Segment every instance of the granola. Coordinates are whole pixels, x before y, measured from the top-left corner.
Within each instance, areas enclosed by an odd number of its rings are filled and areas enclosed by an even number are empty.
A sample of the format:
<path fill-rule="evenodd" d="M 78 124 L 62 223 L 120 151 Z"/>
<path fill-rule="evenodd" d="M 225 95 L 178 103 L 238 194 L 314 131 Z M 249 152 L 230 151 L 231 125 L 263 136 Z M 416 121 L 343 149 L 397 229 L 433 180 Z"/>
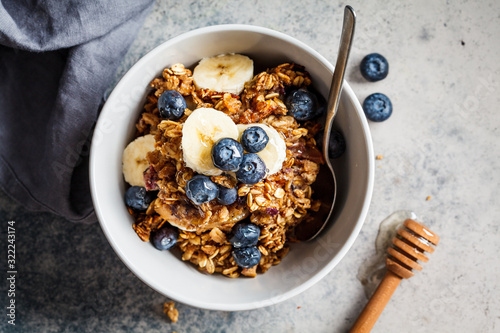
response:
<path fill-rule="evenodd" d="M 160 77 L 151 82 L 152 91 L 147 97 L 144 108 L 136 125 L 136 136 L 155 134 L 156 149 L 148 154 L 149 169 L 145 173 L 146 188 L 158 191 L 158 196 L 144 213 L 129 209 L 135 220 L 133 227 L 142 241 L 149 241 L 150 234 L 169 221 L 182 222 L 185 230 L 179 230 L 179 238 L 176 246 L 182 253 L 182 260 L 190 262 L 208 274 L 219 273 L 232 278 L 241 276 L 252 277 L 265 272 L 272 266 L 278 264 L 288 253 L 294 227 L 308 216 L 308 211 L 319 211 L 320 202 L 313 199 L 311 185 L 316 179 L 323 158 L 316 146 L 315 136 L 321 129 L 321 125 L 311 121 L 300 123 L 288 113 L 284 100 L 286 91 L 311 85 L 311 78 L 302 66 L 291 63 L 285 63 L 260 73 L 248 82 L 240 95 L 221 93 L 195 87 L 191 70 L 178 63 L 165 69 Z M 185 191 L 186 182 L 196 173 L 184 164 L 181 144 L 183 124 L 195 108 L 210 107 L 225 113 L 237 124 L 263 123 L 277 130 L 284 138 L 286 145 L 286 158 L 280 171 L 253 185 L 240 184 L 232 177 L 226 174 L 211 177 L 211 181 L 228 188 L 237 188 L 238 200 L 234 203 L 226 206 L 218 204 L 215 200 L 195 206 L 187 197 Z M 251 268 L 239 268 L 231 254 L 232 246 L 228 240 L 233 224 L 245 218 L 259 226 L 261 231 L 257 246 L 262 255 L 259 264 Z M 166 90 L 176 90 L 184 96 L 189 107 L 181 118 L 174 121 L 161 119 L 157 106 L 158 98 Z"/>
<path fill-rule="evenodd" d="M 178 320 L 179 313 L 177 309 L 175 307 L 175 303 L 172 301 L 168 301 L 170 302 L 165 302 L 163 305 L 163 311 L 170 319 L 173 323 L 176 323 Z"/>

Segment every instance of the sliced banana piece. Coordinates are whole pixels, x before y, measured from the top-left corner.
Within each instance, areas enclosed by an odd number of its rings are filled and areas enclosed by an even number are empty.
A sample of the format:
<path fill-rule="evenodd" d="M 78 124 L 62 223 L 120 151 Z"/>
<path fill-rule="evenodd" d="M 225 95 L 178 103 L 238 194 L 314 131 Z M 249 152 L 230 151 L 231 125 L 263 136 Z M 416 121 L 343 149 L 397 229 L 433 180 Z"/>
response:
<path fill-rule="evenodd" d="M 199 108 L 192 112 L 187 119 L 183 126 L 182 133 L 182 142 L 183 158 L 186 166 L 197 172 L 209 176 L 221 175 L 222 171 L 214 166 L 211 157 L 211 150 L 214 143 L 221 138 L 227 138 L 238 139 L 239 134 L 238 129 L 232 119 L 223 112 L 210 108 Z"/>
<path fill-rule="evenodd" d="M 155 149 L 155 139 L 153 134 L 149 134 L 137 138 L 128 144 L 123 153 L 122 158 L 122 170 L 126 182 L 133 186 L 145 186 L 145 182 L 143 177 L 143 173 L 149 166 L 147 159 L 147 153 Z"/>
<path fill-rule="evenodd" d="M 212 57 L 202 59 L 193 71 L 193 79 L 197 89 L 208 89 L 219 92 L 226 92 L 238 95 L 243 91 L 245 82 L 250 81 L 253 77 L 253 60 L 246 56 L 232 53 L 230 54 L 224 54 Z"/>
<path fill-rule="evenodd" d="M 245 129 L 251 127 L 256 126 L 260 127 L 264 129 L 269 138 L 269 141 L 264 149 L 256 154 L 264 161 L 268 171 L 267 175 L 271 175 L 281 170 L 284 162 L 286 158 L 286 144 L 283 138 L 280 133 L 273 128 L 265 124 L 257 123 L 253 124 L 238 124 L 237 126 L 239 133 L 239 139 L 241 142 L 240 138 Z"/>

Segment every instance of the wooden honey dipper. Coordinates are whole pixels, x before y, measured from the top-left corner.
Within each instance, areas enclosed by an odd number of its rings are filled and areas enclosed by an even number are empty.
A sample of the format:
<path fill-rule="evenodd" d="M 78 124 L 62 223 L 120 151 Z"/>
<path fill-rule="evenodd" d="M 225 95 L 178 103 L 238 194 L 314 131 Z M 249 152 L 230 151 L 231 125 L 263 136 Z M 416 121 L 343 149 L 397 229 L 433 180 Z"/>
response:
<path fill-rule="evenodd" d="M 428 258 L 423 252 L 433 253 L 435 248 L 431 245 L 437 245 L 439 241 L 439 236 L 432 232 L 425 226 L 411 219 L 407 219 L 397 231 L 397 236 L 392 239 L 392 246 L 388 248 L 386 262 L 387 271 L 383 279 L 354 324 L 350 332 L 353 333 L 370 332 L 389 300 L 400 283 L 403 279 L 407 279 L 413 276 L 413 269 L 421 271 L 422 267 L 417 261 L 427 262 Z"/>

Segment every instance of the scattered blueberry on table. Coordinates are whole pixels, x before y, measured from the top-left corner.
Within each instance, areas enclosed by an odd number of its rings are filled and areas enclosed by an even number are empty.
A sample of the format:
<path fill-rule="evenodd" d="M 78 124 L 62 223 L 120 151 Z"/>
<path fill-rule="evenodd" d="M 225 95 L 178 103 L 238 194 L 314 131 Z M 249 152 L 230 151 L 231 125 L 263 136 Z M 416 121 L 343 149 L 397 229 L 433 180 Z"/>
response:
<path fill-rule="evenodd" d="M 233 226 L 232 232 L 229 241 L 235 248 L 247 247 L 256 245 L 260 236 L 260 228 L 256 225 L 250 222 L 240 222 Z"/>
<path fill-rule="evenodd" d="M 363 77 L 370 82 L 374 82 L 379 81 L 387 77 L 389 69 L 389 64 L 385 57 L 377 53 L 372 53 L 365 56 L 362 60 L 360 66 L 360 70 Z"/>
<path fill-rule="evenodd" d="M 363 105 L 363 109 L 367 118 L 372 121 L 377 122 L 385 121 L 387 119 L 391 116 L 393 108 L 392 109 L 392 104 L 389 98 L 385 95 L 381 93 L 375 93 L 370 95 L 364 100 Z"/>
<path fill-rule="evenodd" d="M 143 211 L 147 209 L 149 205 L 154 199 L 156 196 L 156 192 L 147 191 L 145 187 L 137 186 L 133 186 L 128 188 L 125 194 L 125 202 L 127 206 L 135 210 L 139 211 Z"/>
<path fill-rule="evenodd" d="M 237 200 L 238 196 L 238 192 L 236 188 L 229 188 L 222 186 L 218 186 L 219 190 L 218 189 L 217 201 L 219 204 L 224 205 L 230 205 L 234 203 Z"/>
<path fill-rule="evenodd" d="M 244 149 L 248 152 L 252 153 L 256 153 L 263 150 L 266 146 L 269 140 L 269 138 L 265 130 L 258 126 L 253 126 L 244 130 L 241 137 L 241 143 Z"/>
<path fill-rule="evenodd" d="M 296 119 L 300 121 L 306 121 L 314 118 L 319 115 L 323 110 L 319 104 L 317 96 L 312 92 L 306 89 L 302 88 L 291 92 L 285 100 L 285 104 L 288 110 L 292 116 Z"/>
<path fill-rule="evenodd" d="M 158 99 L 158 103 L 157 104 L 160 115 L 163 119 L 175 120 L 179 119 L 184 114 L 187 104 L 184 98 L 178 91 L 174 90 L 167 90 L 162 93 Z"/>
<path fill-rule="evenodd" d="M 239 169 L 236 173 L 236 177 L 239 182 L 252 185 L 257 183 L 263 179 L 266 173 L 266 168 L 265 164 L 262 160 L 257 154 L 253 153 L 244 154 L 242 162 Z"/>
<path fill-rule="evenodd" d="M 261 258 L 261 253 L 256 246 L 236 248 L 231 252 L 236 263 L 240 267 L 245 268 L 249 268 L 253 267 L 259 263 Z"/>
<path fill-rule="evenodd" d="M 222 138 L 215 143 L 212 147 L 211 152 L 212 161 L 215 167 L 221 170 L 226 171 L 237 171 L 242 163 L 244 151 L 242 145 L 237 141 L 231 138 Z"/>
<path fill-rule="evenodd" d="M 177 242 L 179 236 L 178 231 L 176 228 L 169 225 L 166 225 L 154 232 L 151 237 L 151 241 L 154 247 L 159 250 L 168 250 L 174 246 Z"/>
<path fill-rule="evenodd" d="M 196 175 L 187 181 L 185 189 L 186 195 L 194 204 L 199 205 L 206 203 L 216 198 L 218 193 L 218 187 L 208 176 L 200 175 Z"/>

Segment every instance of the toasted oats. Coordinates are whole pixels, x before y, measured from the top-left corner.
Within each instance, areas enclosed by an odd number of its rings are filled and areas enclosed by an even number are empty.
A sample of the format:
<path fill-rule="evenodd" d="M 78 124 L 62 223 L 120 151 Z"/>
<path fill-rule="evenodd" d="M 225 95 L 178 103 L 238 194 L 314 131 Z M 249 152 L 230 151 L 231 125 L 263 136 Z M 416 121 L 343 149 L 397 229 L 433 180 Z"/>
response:
<path fill-rule="evenodd" d="M 262 193 L 260 189 L 256 188 L 252 188 L 250 191 L 250 194 L 255 195 L 260 195 Z"/>
<path fill-rule="evenodd" d="M 247 195 L 250 191 L 250 187 L 246 186 L 243 186 L 239 188 L 238 192 L 238 196 L 243 196 Z"/>
<path fill-rule="evenodd" d="M 281 79 L 287 84 L 291 83 L 290 82 L 290 77 L 285 74 L 284 74 L 280 72 L 279 71 L 278 75 L 280 78 Z"/>
<path fill-rule="evenodd" d="M 304 198 L 305 197 L 305 193 L 301 190 L 299 189 L 297 189 L 293 191 L 293 193 L 296 197 L 300 198 Z"/>
<path fill-rule="evenodd" d="M 209 260 L 213 260 L 219 253 L 219 249 L 217 248 L 214 253 L 209 256 Z"/>
<path fill-rule="evenodd" d="M 242 269 L 241 274 L 248 277 L 252 277 L 252 278 L 257 276 L 257 266 L 253 266 L 255 267 L 247 268 Z"/>
<path fill-rule="evenodd" d="M 196 245 L 200 245 L 201 243 L 201 238 L 198 236 L 196 236 L 192 235 L 195 237 L 191 237 L 189 241 L 191 244 Z"/>
<path fill-rule="evenodd" d="M 224 101 L 222 99 L 218 101 L 214 106 L 215 109 L 220 110 L 221 110 L 224 105 Z"/>
<path fill-rule="evenodd" d="M 212 255 L 217 251 L 218 251 L 217 247 L 214 245 L 203 245 L 201 248 L 203 252 L 204 252 L 208 255 Z"/>
<path fill-rule="evenodd" d="M 266 95 L 265 98 L 266 99 L 272 99 L 276 97 L 279 97 L 279 93 L 270 93 Z"/>
<path fill-rule="evenodd" d="M 211 260 L 213 259 L 208 259 L 207 263 L 206 268 L 207 273 L 212 274 L 215 272 L 215 265 L 213 261 Z"/>
<path fill-rule="evenodd" d="M 222 207 L 219 211 L 219 216 L 220 220 L 227 220 L 229 217 L 229 209 L 228 211 L 227 207 Z"/>
<path fill-rule="evenodd" d="M 247 196 L 247 206 L 251 207 L 253 203 L 253 197 L 252 193 L 249 193 Z"/>
<path fill-rule="evenodd" d="M 186 70 L 183 64 L 181 64 L 177 63 L 179 64 L 175 64 L 171 67 L 171 71 L 172 71 L 174 75 L 181 75 L 186 74 Z"/>
<path fill-rule="evenodd" d="M 225 245 L 223 245 L 220 249 L 220 254 L 223 255 L 229 252 L 232 248 L 232 246 L 227 244 Z"/>
<path fill-rule="evenodd" d="M 266 199 L 264 197 L 260 196 L 256 197 L 255 196 L 255 201 L 257 205 L 262 206 L 264 206 L 266 203 Z"/>
<path fill-rule="evenodd" d="M 293 81 L 293 85 L 296 86 L 300 86 L 304 82 L 304 78 L 301 76 L 297 76 Z"/>
<path fill-rule="evenodd" d="M 236 271 L 239 268 L 236 266 L 234 266 L 223 270 L 223 274 L 226 275 L 230 274 Z"/>
<path fill-rule="evenodd" d="M 225 233 L 221 231 L 218 227 L 216 227 L 212 229 L 209 234 L 212 240 L 215 242 L 219 244 L 224 244 L 226 241 L 226 237 Z"/>
<path fill-rule="evenodd" d="M 281 188 L 277 188 L 274 194 L 275 197 L 278 198 L 283 198 L 285 194 L 285 191 Z"/>
<path fill-rule="evenodd" d="M 194 250 L 196 250 L 192 247 L 187 247 L 182 256 L 182 260 L 185 261 L 187 261 L 191 259 L 194 253 Z"/>
<path fill-rule="evenodd" d="M 198 256 L 198 264 L 201 268 L 205 267 L 208 261 L 208 257 L 203 253 L 200 253 Z"/>

